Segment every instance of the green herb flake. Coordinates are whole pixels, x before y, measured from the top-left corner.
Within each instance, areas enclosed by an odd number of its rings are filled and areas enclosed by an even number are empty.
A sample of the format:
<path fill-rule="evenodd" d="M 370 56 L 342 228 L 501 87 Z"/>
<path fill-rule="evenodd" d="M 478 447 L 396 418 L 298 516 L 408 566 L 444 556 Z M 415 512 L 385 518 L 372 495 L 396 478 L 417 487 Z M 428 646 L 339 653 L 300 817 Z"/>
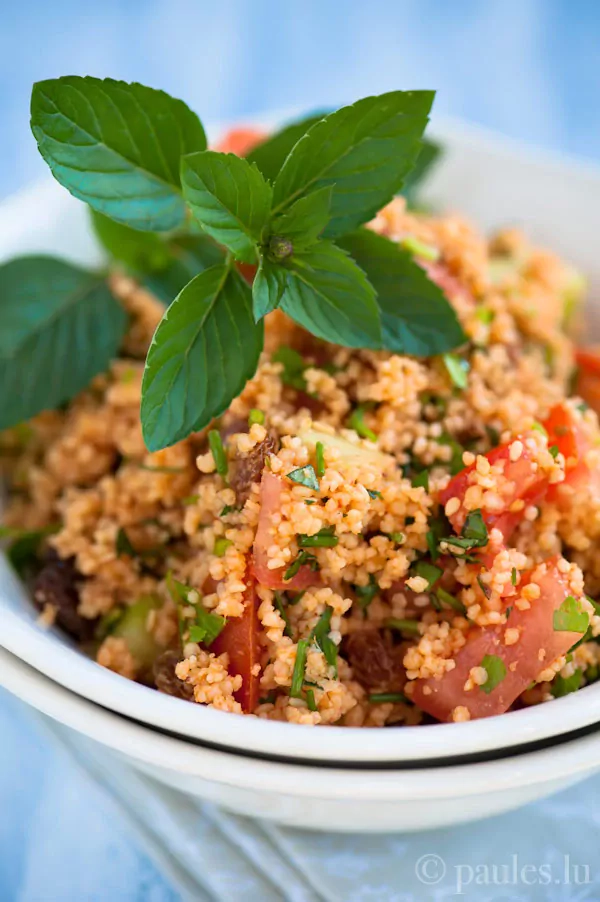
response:
<path fill-rule="evenodd" d="M 263 425 L 265 421 L 265 416 L 264 412 L 258 409 L 254 408 L 250 410 L 248 418 L 248 423 L 250 427 L 255 424 Z"/>
<path fill-rule="evenodd" d="M 423 560 L 414 563 L 411 567 L 411 575 L 421 577 L 427 580 L 427 590 L 431 590 L 443 573 L 443 569 L 433 564 Z"/>
<path fill-rule="evenodd" d="M 559 449 L 558 445 L 554 444 L 548 448 L 549 452 L 555 460 L 559 453 Z"/>
<path fill-rule="evenodd" d="M 210 450 L 214 460 L 217 473 L 224 478 L 227 476 L 228 468 L 228 462 L 226 454 L 220 434 L 217 430 L 210 430 L 208 434 L 208 439 Z"/>
<path fill-rule="evenodd" d="M 316 712 L 318 710 L 313 689 L 306 689 L 305 692 L 305 698 L 307 705 L 308 709 L 312 712 Z"/>
<path fill-rule="evenodd" d="M 338 656 L 338 650 L 336 645 L 330 637 L 332 609 L 330 607 L 326 607 L 311 634 L 324 656 L 329 666 L 333 668 L 334 673 L 336 680 L 338 675 L 338 666 L 337 662 Z"/>
<path fill-rule="evenodd" d="M 394 629 L 406 635 L 413 636 L 418 636 L 420 632 L 419 629 L 419 621 L 413 619 L 395 618 L 389 618 L 383 623 L 387 628 Z"/>
<path fill-rule="evenodd" d="M 550 688 L 551 694 L 556 698 L 563 697 L 581 688 L 583 681 L 583 671 L 577 668 L 571 676 L 567 677 L 563 677 L 558 673 L 553 681 Z"/>
<path fill-rule="evenodd" d="M 513 610 L 513 606 L 508 606 L 505 612 L 507 622 Z"/>
<path fill-rule="evenodd" d="M 369 695 L 369 702 L 372 704 L 383 704 L 387 703 L 398 704 L 400 703 L 405 704 L 410 704 L 410 703 L 406 696 L 401 693 L 373 693 Z"/>
<path fill-rule="evenodd" d="M 188 506 L 194 505 L 199 499 L 199 494 L 192 494 L 181 499 L 183 505 Z"/>
<path fill-rule="evenodd" d="M 287 474 L 287 478 L 293 482 L 306 487 L 315 491 L 319 491 L 320 487 L 315 470 L 311 464 L 297 469 L 296 469 Z"/>
<path fill-rule="evenodd" d="M 201 600 L 197 602 L 190 600 L 191 593 L 199 597 L 199 593 L 174 578 L 170 570 L 166 577 L 166 585 L 169 593 L 178 610 L 180 637 L 183 644 L 187 632 L 190 640 L 209 647 L 223 629 L 226 623 L 226 618 L 207 611 L 203 606 Z M 193 609 L 194 613 L 192 620 L 187 614 L 187 608 Z M 182 609 L 186 612 L 184 617 Z"/>
<path fill-rule="evenodd" d="M 219 516 L 224 517 L 231 513 L 235 512 L 239 512 L 242 508 L 238 506 L 234 505 L 225 505 L 220 512 Z"/>
<path fill-rule="evenodd" d="M 353 412 L 348 420 L 348 424 L 350 428 L 354 429 L 359 436 L 373 442 L 377 441 L 377 434 L 367 426 L 364 420 L 365 413 L 367 409 L 364 405 L 359 405 Z"/>
<path fill-rule="evenodd" d="M 540 433 L 546 438 L 548 438 L 548 433 L 544 426 L 538 421 L 534 421 L 532 424 L 531 429 Z"/>
<path fill-rule="evenodd" d="M 284 621 L 284 635 L 292 638 L 292 633 L 291 626 L 284 602 L 284 597 L 282 593 L 276 591 L 274 594 L 274 601 L 275 607 Z"/>
<path fill-rule="evenodd" d="M 444 538 L 446 544 L 467 550 L 474 548 L 485 547 L 488 542 L 488 531 L 480 508 L 468 513 L 462 531 L 461 536 L 448 536 Z"/>
<path fill-rule="evenodd" d="M 437 599 L 442 603 L 446 605 L 465 617 L 467 614 L 467 610 L 463 602 L 444 589 L 440 587 L 436 590 Z"/>
<path fill-rule="evenodd" d="M 173 466 L 155 465 L 143 463 L 139 463 L 138 465 L 140 469 L 151 472 L 170 474 L 177 474 L 185 472 L 185 467 L 181 466 Z"/>
<path fill-rule="evenodd" d="M 302 566 L 306 565 L 310 566 L 311 570 L 316 571 L 320 568 L 317 559 L 310 553 L 302 550 L 296 559 L 284 573 L 284 581 L 289 581 L 297 574 Z"/>
<path fill-rule="evenodd" d="M 425 469 L 413 477 L 412 482 L 412 487 L 420 487 L 424 488 L 426 493 L 430 492 L 429 491 L 429 472 Z"/>
<path fill-rule="evenodd" d="M 484 325 L 490 325 L 493 321 L 495 317 L 494 311 L 490 309 L 483 306 L 479 306 L 476 311 L 476 316 L 479 321 Z"/>
<path fill-rule="evenodd" d="M 511 573 L 511 582 L 512 586 L 516 587 L 518 582 L 518 573 L 517 569 L 513 566 Z"/>
<path fill-rule="evenodd" d="M 468 374 L 470 367 L 467 361 L 455 354 L 448 353 L 443 355 L 443 361 L 453 385 L 459 390 L 463 390 L 467 387 L 468 381 Z"/>
<path fill-rule="evenodd" d="M 223 557 L 229 547 L 233 545 L 232 541 L 222 536 L 219 536 L 215 539 L 213 553 L 218 557 Z"/>
<path fill-rule="evenodd" d="M 284 366 L 281 375 L 281 381 L 287 386 L 299 391 L 307 391 L 307 384 L 303 374 L 308 365 L 300 354 L 293 348 L 286 346 L 281 346 L 272 356 L 271 360 L 275 363 L 280 363 Z"/>
<path fill-rule="evenodd" d="M 396 544 L 402 544 L 405 539 L 405 534 L 399 531 L 393 531 L 387 534 L 389 539 Z"/>
<path fill-rule="evenodd" d="M 324 444 L 320 441 L 316 443 L 315 451 L 316 461 L 316 474 L 318 478 L 322 478 L 325 474 L 324 446 Z"/>
<path fill-rule="evenodd" d="M 374 574 L 369 574 L 369 583 L 365 586 L 354 585 L 354 590 L 358 600 L 360 607 L 366 615 L 366 611 L 375 596 L 379 591 L 379 587 L 373 575 Z"/>
<path fill-rule="evenodd" d="M 382 494 L 380 491 L 376 490 L 367 489 L 367 493 L 368 493 L 370 498 L 373 500 L 382 498 Z"/>
<path fill-rule="evenodd" d="M 335 534 L 335 526 L 324 527 L 317 533 L 313 535 L 298 535 L 297 539 L 299 547 L 303 548 L 320 547 L 336 547 L 340 539 Z"/>
<path fill-rule="evenodd" d="M 491 587 L 485 584 L 480 574 L 477 577 L 477 582 L 481 591 L 485 597 L 489 599 L 491 596 Z"/>
<path fill-rule="evenodd" d="M 138 553 L 133 546 L 124 528 L 120 527 L 117 533 L 115 545 L 115 549 L 117 556 L 126 555 L 130 557 L 137 557 Z"/>
<path fill-rule="evenodd" d="M 581 609 L 581 601 L 572 596 L 568 596 L 562 603 L 558 609 L 554 611 L 553 618 L 553 627 L 554 631 L 567 631 L 572 632 L 585 633 L 589 625 L 589 618 L 587 613 Z"/>
<path fill-rule="evenodd" d="M 434 246 L 421 241 L 414 236 L 408 235 L 400 241 L 400 246 L 414 255 L 428 261 L 435 262 L 440 258 L 440 250 Z"/>
<path fill-rule="evenodd" d="M 305 639 L 300 639 L 297 644 L 295 661 L 292 676 L 290 691 L 290 696 L 296 698 L 302 698 L 302 690 L 304 679 L 308 649 L 310 644 L 309 640 Z"/>
<path fill-rule="evenodd" d="M 503 660 L 499 657 L 495 655 L 485 655 L 480 665 L 486 670 L 488 676 L 486 682 L 480 687 L 486 694 L 490 694 L 505 678 L 507 671 Z"/>

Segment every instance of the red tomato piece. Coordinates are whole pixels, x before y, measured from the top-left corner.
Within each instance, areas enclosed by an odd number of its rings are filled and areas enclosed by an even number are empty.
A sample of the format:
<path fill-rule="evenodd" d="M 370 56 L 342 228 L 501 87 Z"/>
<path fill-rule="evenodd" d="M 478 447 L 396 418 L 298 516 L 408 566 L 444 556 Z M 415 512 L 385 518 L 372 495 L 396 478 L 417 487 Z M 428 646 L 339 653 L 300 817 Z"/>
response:
<path fill-rule="evenodd" d="M 534 468 L 534 453 L 524 444 L 522 455 L 515 461 L 510 460 L 510 446 L 517 438 L 524 442 L 528 435 L 514 437 L 510 442 L 491 450 L 485 456 L 492 466 L 504 461 L 504 476 L 514 487 L 511 493 L 503 496 L 505 503 L 504 509 L 492 512 L 483 510 L 482 515 L 488 528 L 498 528 L 506 541 L 523 518 L 523 508 L 518 511 L 510 511 L 510 507 L 516 500 L 523 500 L 525 505 L 536 504 L 543 498 L 548 486 L 547 479 Z M 451 479 L 447 486 L 440 494 L 440 502 L 444 507 L 450 498 L 458 497 L 461 503 L 460 508 L 449 517 L 455 532 L 461 533 L 467 514 L 463 503 L 467 490 L 472 483 L 471 476 L 477 467 L 475 462 L 461 471 Z"/>
<path fill-rule="evenodd" d="M 541 590 L 540 598 L 531 602 L 531 608 L 522 611 L 513 606 L 506 625 L 472 629 L 463 648 L 455 655 L 456 667 L 439 678 L 420 679 L 416 681 L 412 698 L 417 705 L 439 721 L 450 721 L 455 707 L 464 705 L 468 710 L 472 720 L 504 713 L 545 667 L 564 654 L 580 639 L 584 633 L 554 630 L 553 615 L 570 594 L 566 579 L 557 566 L 557 558 L 546 561 L 546 573 L 535 579 Z M 464 688 L 472 668 L 481 666 L 485 655 L 494 656 L 503 662 L 506 672 L 496 687 L 488 693 L 478 686 L 468 690 Z M 520 633 L 518 641 L 510 646 L 505 644 L 504 637 L 506 629 L 518 629 Z M 530 580 L 530 573 L 523 576 L 522 586 Z"/>
<path fill-rule="evenodd" d="M 215 149 L 220 152 L 237 154 L 239 156 L 244 156 L 267 137 L 267 133 L 262 130 L 249 127 L 242 127 L 229 130 L 221 139 L 217 144 Z"/>
<path fill-rule="evenodd" d="M 218 655 L 227 653 L 229 657 L 229 672 L 233 675 L 241 675 L 243 682 L 241 688 L 235 693 L 235 697 L 242 707 L 244 714 L 253 713 L 259 701 L 260 671 L 256 665 L 260 666 L 261 656 L 261 648 L 259 640 L 260 626 L 257 613 L 258 603 L 254 579 L 246 574 L 247 587 L 244 602 L 244 610 L 241 616 L 229 618 L 223 630 L 210 646 L 210 651 Z"/>
<path fill-rule="evenodd" d="M 262 476 L 260 495 L 260 511 L 257 530 L 253 548 L 253 570 L 256 580 L 262 585 L 273 590 L 285 590 L 289 589 L 300 591 L 318 583 L 320 577 L 307 565 L 303 565 L 295 576 L 286 581 L 284 577 L 287 568 L 283 567 L 275 569 L 268 568 L 268 549 L 273 543 L 276 528 L 273 523 L 273 514 L 280 510 L 283 483 L 281 479 L 265 469 Z"/>
<path fill-rule="evenodd" d="M 558 404 L 552 408 L 544 426 L 548 434 L 548 447 L 556 446 L 565 459 L 565 482 L 550 487 L 549 494 L 550 501 L 560 497 L 561 493 L 560 485 L 566 485 L 576 488 L 592 487 L 592 483 L 590 469 L 585 462 L 585 456 L 590 447 L 590 443 L 581 423 L 577 418 L 575 413 L 568 405 Z"/>

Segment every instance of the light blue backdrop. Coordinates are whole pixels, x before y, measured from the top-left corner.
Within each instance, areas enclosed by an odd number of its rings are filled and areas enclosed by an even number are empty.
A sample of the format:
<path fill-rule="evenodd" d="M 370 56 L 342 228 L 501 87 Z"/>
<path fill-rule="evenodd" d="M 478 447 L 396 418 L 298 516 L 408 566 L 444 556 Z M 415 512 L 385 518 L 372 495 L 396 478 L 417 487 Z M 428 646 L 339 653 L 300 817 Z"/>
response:
<path fill-rule="evenodd" d="M 259 0 L 103 0 L 97 3 L 74 0 L 24 0 L 2 4 L 0 20 L 0 199 L 45 172 L 27 123 L 31 82 L 63 74 L 88 74 L 142 81 L 182 97 L 208 121 L 242 118 L 271 109 L 326 106 L 395 88 L 437 87 L 436 111 L 460 116 L 543 146 L 600 161 L 600 4 L 594 0 L 310 0 L 291 2 Z M 70 773 L 63 760 L 36 734 L 20 707 L 0 692 L 0 899 L 10 902 L 81 902 L 89 900 L 169 902 L 176 897 L 147 858 L 132 845 L 115 812 L 84 777 Z"/>

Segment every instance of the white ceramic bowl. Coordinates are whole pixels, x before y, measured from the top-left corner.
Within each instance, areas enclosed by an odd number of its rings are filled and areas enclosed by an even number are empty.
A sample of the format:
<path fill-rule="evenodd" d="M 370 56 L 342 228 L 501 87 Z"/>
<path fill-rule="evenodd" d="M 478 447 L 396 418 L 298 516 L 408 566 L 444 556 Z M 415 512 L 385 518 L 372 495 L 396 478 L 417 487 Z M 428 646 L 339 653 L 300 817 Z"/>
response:
<path fill-rule="evenodd" d="M 112 718 L 98 732 L 115 727 L 115 736 L 139 737 L 122 750 L 149 766 L 162 768 L 169 759 L 166 748 L 177 754 L 177 766 L 165 769 L 163 778 L 196 792 L 215 793 L 213 782 L 233 784 L 233 777 L 216 781 L 203 762 L 227 761 L 226 773 L 247 774 L 248 783 L 237 784 L 236 798 L 245 797 L 245 812 L 264 814 L 259 787 L 275 810 L 287 811 L 288 799 L 308 794 L 323 800 L 335 796 L 338 786 L 345 786 L 342 808 L 364 802 L 368 807 L 371 830 L 406 825 L 406 799 L 439 798 L 439 815 L 423 815 L 422 827 L 461 819 L 460 796 L 488 801 L 466 806 L 470 817 L 501 810 L 551 790 L 563 776 L 566 781 L 592 764 L 592 755 L 574 769 L 563 745 L 539 752 L 540 745 L 588 728 L 600 720 L 600 684 L 543 706 L 472 723 L 378 730 L 316 729 L 242 718 L 180 701 L 126 681 L 84 658 L 60 634 L 42 632 L 35 624 L 35 614 L 6 563 L 0 561 L 0 645 L 72 692 L 52 686 L 53 716 L 67 720 L 67 710 L 79 712 L 76 725 L 97 717 Z M 469 215 L 486 229 L 514 223 L 523 226 L 535 238 L 563 254 L 590 276 L 593 298 L 600 298 L 600 264 L 595 245 L 597 211 L 600 207 L 600 173 L 594 168 L 536 153 L 472 128 L 445 123 L 436 132 L 447 148 L 445 159 L 430 183 L 426 199 Z M 102 258 L 90 235 L 85 208 L 50 179 L 0 204 L 0 259 L 27 252 L 55 252 L 82 264 L 97 264 Z M 524 760 L 553 761 L 549 773 L 513 768 L 516 758 L 465 765 L 476 759 L 497 757 L 498 750 L 514 755 L 516 747 Z M 302 807 L 290 802 L 291 819 L 298 823 L 315 823 Z M 349 778 L 350 771 L 325 768 L 333 762 L 362 770 L 356 779 Z M 204 749 L 158 734 L 159 730 L 203 743 Z M 455 768 L 461 775 L 460 790 L 447 782 Z M 320 768 L 298 766 L 292 775 L 290 760 L 307 764 L 321 762 Z M 589 750 L 595 739 L 578 737 L 578 748 Z M 600 305 L 590 305 L 590 321 L 600 317 Z M 154 731 L 124 720 L 123 715 L 154 727 Z M 19 691 L 14 679 L 3 678 L 8 688 Z M 315 790 L 300 786 L 309 774 Z M 482 775 L 471 784 L 466 773 Z M 389 791 L 389 814 L 377 814 L 385 809 Z M 35 704 L 35 691 L 27 697 Z"/>
<path fill-rule="evenodd" d="M 62 688 L 9 653 L 0 649 L 0 684 L 42 712 L 119 753 L 130 764 L 167 785 L 217 803 L 239 813 L 271 819 L 281 823 L 317 830 L 354 832 L 415 831 L 464 822 L 505 812 L 578 782 L 600 768 L 600 731 L 549 749 L 478 764 L 386 770 L 326 767 L 323 763 L 310 766 L 265 761 L 203 747 L 164 735 L 113 713 Z"/>

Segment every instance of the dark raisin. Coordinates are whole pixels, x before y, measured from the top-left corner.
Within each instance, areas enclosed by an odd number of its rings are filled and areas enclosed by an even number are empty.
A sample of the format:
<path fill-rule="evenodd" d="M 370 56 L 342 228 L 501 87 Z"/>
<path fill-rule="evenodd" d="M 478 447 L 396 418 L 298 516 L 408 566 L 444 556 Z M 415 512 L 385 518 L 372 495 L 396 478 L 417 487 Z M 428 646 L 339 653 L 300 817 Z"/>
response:
<path fill-rule="evenodd" d="M 76 569 L 72 558 L 64 560 L 59 557 L 54 550 L 49 549 L 45 561 L 34 582 L 33 591 L 34 602 L 42 609 L 48 603 L 56 609 L 56 623 L 69 634 L 80 641 L 92 640 L 98 619 L 86 619 L 78 613 L 79 595 L 77 583 L 81 576 Z"/>
<path fill-rule="evenodd" d="M 385 691 L 401 692 L 406 682 L 406 673 L 402 661 L 405 651 L 403 646 L 395 645 L 376 629 L 351 634 L 344 641 L 343 653 L 353 670 L 354 677 L 365 689 Z"/>
<path fill-rule="evenodd" d="M 183 682 L 176 676 L 175 668 L 177 664 L 181 659 L 180 653 L 174 650 L 167 650 L 160 655 L 155 661 L 153 667 L 153 671 L 156 688 L 161 692 L 165 694 L 189 701 L 193 701 L 193 687 L 187 683 Z"/>
<path fill-rule="evenodd" d="M 241 506 L 245 503 L 250 493 L 251 485 L 259 482 L 269 454 L 276 453 L 278 445 L 276 439 L 270 434 L 265 439 L 254 447 L 250 453 L 244 456 L 240 456 L 231 464 L 230 473 L 230 485 L 235 491 L 237 504 Z"/>

